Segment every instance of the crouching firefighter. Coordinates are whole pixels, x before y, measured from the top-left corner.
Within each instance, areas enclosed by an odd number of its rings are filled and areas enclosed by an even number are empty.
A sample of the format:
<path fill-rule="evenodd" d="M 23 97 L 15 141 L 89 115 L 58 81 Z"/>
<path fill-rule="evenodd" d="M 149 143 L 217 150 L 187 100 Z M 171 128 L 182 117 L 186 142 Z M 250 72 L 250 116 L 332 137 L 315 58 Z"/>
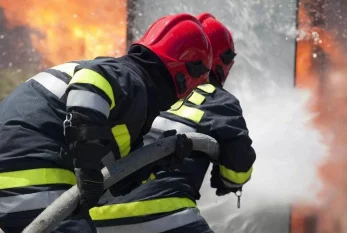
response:
<path fill-rule="evenodd" d="M 235 52 L 233 40 L 230 31 L 211 14 L 204 13 L 197 16 L 211 42 L 213 51 L 213 66 L 209 76 L 210 82 L 197 87 L 186 101 L 180 100 L 166 112 L 162 112 L 155 120 L 149 133 L 144 138 L 146 144 L 154 142 L 159 138 L 169 136 L 176 133 L 199 132 L 213 137 L 219 142 L 221 151 L 218 163 L 213 166 L 211 177 L 211 187 L 216 189 L 216 195 L 220 196 L 230 193 L 234 193 L 240 196 L 244 184 L 251 179 L 252 168 L 256 155 L 251 145 L 252 141 L 248 135 L 248 131 L 239 102 L 233 95 L 223 89 L 223 85 L 234 62 Z M 201 152 L 195 151 L 181 163 L 167 169 L 155 169 L 148 180 L 141 182 L 142 170 L 130 177 L 125 178 L 121 182 L 128 187 L 122 190 L 116 189 L 109 189 L 115 198 L 103 198 L 103 205 L 91 209 L 90 213 L 99 233 L 113 232 L 122 233 L 149 233 L 179 233 L 183 232 L 208 233 L 213 232 L 199 212 L 195 202 L 201 197 L 199 191 L 210 163 L 209 157 Z"/>
<path fill-rule="evenodd" d="M 59 225 L 53 232 L 96 232 L 88 212 L 91 207 L 95 206 L 104 192 L 103 177 L 100 170 L 102 157 L 111 151 L 117 160 L 127 155 L 136 141 L 148 132 L 153 121 L 160 111 L 166 110 L 180 98 L 187 96 L 194 88 L 208 79 L 208 73 L 212 65 L 212 51 L 210 43 L 199 21 L 193 16 L 186 14 L 178 14 L 161 18 L 154 22 L 139 41 L 131 45 L 127 55 L 118 58 L 108 57 L 100 57 L 93 60 L 69 62 L 46 70 L 36 75 L 13 91 L 0 105 L 0 228 L 7 233 L 21 232 L 38 214 L 65 191 L 77 183 L 81 195 L 81 201 L 75 213 Z M 182 135 L 178 139 L 178 150 L 188 139 Z"/>

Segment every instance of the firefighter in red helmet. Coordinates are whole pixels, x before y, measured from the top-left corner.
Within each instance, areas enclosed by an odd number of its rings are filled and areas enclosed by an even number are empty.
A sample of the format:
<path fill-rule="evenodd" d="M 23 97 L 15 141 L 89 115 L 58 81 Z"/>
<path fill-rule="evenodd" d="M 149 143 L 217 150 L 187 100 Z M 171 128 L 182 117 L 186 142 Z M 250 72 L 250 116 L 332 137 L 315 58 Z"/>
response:
<path fill-rule="evenodd" d="M 39 73 L 13 91 L 0 105 L 0 204 L 0 228 L 7 233 L 21 232 L 39 213 L 76 182 L 82 198 L 75 215 L 61 223 L 53 232 L 96 232 L 87 210 L 96 205 L 104 190 L 101 169 L 101 159 L 111 151 L 116 160 L 127 155 L 132 149 L 136 141 L 149 131 L 151 124 L 160 111 L 166 110 L 180 98 L 184 97 L 197 86 L 208 79 L 208 74 L 212 65 L 212 51 L 210 43 L 200 23 L 195 17 L 188 14 L 178 14 L 164 17 L 154 22 L 141 39 L 130 46 L 128 53 L 122 57 L 99 57 L 93 60 L 74 61 L 53 67 Z M 179 135 L 177 140 L 180 147 L 190 141 L 183 135 Z"/>
<path fill-rule="evenodd" d="M 154 142 L 159 138 L 177 133 L 182 134 L 189 132 L 197 132 L 206 134 L 213 137 L 220 143 L 220 154 L 219 161 L 214 161 L 210 179 L 211 187 L 216 189 L 216 195 L 221 196 L 233 192 L 240 198 L 243 185 L 249 181 L 252 173 L 252 168 L 256 157 L 239 102 L 236 97 L 223 89 L 223 85 L 234 63 L 235 51 L 233 39 L 229 30 L 211 14 L 203 13 L 197 16 L 211 42 L 213 53 L 213 62 L 212 69 L 209 75 L 209 82 L 198 86 L 186 101 L 179 100 L 170 110 L 161 112 L 154 122 L 150 131 L 144 138 L 146 144 Z M 112 195 L 117 197 L 103 200 L 107 202 L 105 206 L 96 207 L 90 210 L 91 216 L 98 229 L 98 233 L 115 232 L 119 233 L 128 232 L 174 233 L 188 232 L 193 233 L 208 233 L 213 232 L 198 210 L 196 202 L 200 197 L 199 191 L 210 163 L 208 156 L 202 152 L 194 151 L 183 162 L 167 169 L 155 169 L 146 181 L 140 179 L 146 171 L 146 169 L 122 180 L 120 184 L 124 189 L 110 189 Z"/>

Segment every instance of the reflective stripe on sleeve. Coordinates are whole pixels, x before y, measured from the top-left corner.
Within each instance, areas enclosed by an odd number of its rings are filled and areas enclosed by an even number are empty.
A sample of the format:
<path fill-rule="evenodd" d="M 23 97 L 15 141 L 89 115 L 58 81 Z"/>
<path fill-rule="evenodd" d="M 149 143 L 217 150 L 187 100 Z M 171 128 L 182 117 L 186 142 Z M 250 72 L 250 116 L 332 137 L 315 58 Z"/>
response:
<path fill-rule="evenodd" d="M 74 173 L 68 170 L 56 168 L 40 168 L 38 169 L 34 169 L 17 171 L 7 172 L 0 173 L 0 189 L 7 189 L 21 187 L 31 186 L 35 185 L 56 184 L 65 184 L 76 185 L 76 179 Z"/>
<path fill-rule="evenodd" d="M 119 148 L 120 156 L 123 157 L 129 154 L 129 153 L 131 149 L 131 137 L 128 130 L 127 126 L 124 124 L 120 125 L 117 125 L 113 127 L 112 128 L 112 133 L 116 142 L 117 142 L 118 148 Z"/>
<path fill-rule="evenodd" d="M 39 83 L 44 87 L 58 98 L 60 99 L 64 94 L 66 90 L 68 85 L 63 81 L 56 77 L 51 74 L 44 72 L 40 72 L 42 73 L 39 73 L 28 80 L 34 80 Z"/>
<path fill-rule="evenodd" d="M 225 186 L 229 188 L 239 188 L 243 186 L 243 184 L 236 184 L 226 180 L 226 179 L 223 178 L 221 179 Z"/>
<path fill-rule="evenodd" d="M 203 85 L 199 85 L 197 88 L 207 93 L 211 93 L 210 94 L 214 92 L 216 89 L 212 84 L 201 84 Z"/>
<path fill-rule="evenodd" d="M 106 118 L 108 118 L 110 111 L 109 103 L 104 99 L 100 96 L 96 94 L 89 91 L 81 90 L 71 90 L 68 95 L 67 102 L 67 107 L 83 107 L 95 110 L 100 112 L 106 116 Z"/>
<path fill-rule="evenodd" d="M 225 167 L 226 166 L 220 165 L 220 172 L 223 178 L 227 179 L 225 180 L 229 180 L 232 182 L 236 184 L 242 184 L 246 182 L 250 177 L 252 173 L 253 169 L 253 167 L 252 167 L 246 172 L 236 172 Z"/>
<path fill-rule="evenodd" d="M 183 105 L 179 108 L 180 109 L 168 110 L 168 112 L 176 115 L 190 120 L 196 123 L 199 123 L 201 120 L 203 116 L 204 112 L 201 110 Z"/>
<path fill-rule="evenodd" d="M 99 207 L 94 207 L 89 211 L 90 215 L 93 220 L 105 220 L 143 216 L 152 214 L 165 213 L 175 211 L 183 208 L 196 207 L 196 204 L 191 200 L 187 198 L 182 198 L 171 197 L 165 198 L 151 200 L 139 201 L 127 203 L 107 205 Z"/>
<path fill-rule="evenodd" d="M 192 92 L 192 94 L 188 99 L 188 101 L 196 105 L 200 105 L 204 102 L 205 98 L 205 97 L 197 92 Z"/>
<path fill-rule="evenodd" d="M 27 194 L 5 197 L 1 197 L 0 200 L 0 213 L 10 213 L 24 211 L 43 209 L 47 207 L 56 199 L 63 194 L 66 190 L 57 190 L 53 191 L 47 191 Z"/>
<path fill-rule="evenodd" d="M 170 230 L 184 226 L 204 219 L 200 214 L 199 210 L 196 208 L 190 208 L 182 211 L 177 212 L 161 218 L 156 219 L 151 221 L 133 224 L 121 225 L 114 226 L 108 227 L 98 227 L 97 229 L 98 233 L 107 233 L 111 232 L 124 233 L 142 233 L 146 232 L 157 233 L 166 232 Z"/>
<path fill-rule="evenodd" d="M 171 106 L 170 110 L 175 110 L 181 107 L 183 103 L 183 100 L 180 100 L 178 101 L 174 104 Z"/>
<path fill-rule="evenodd" d="M 82 83 L 94 85 L 104 92 L 110 99 L 111 100 L 111 104 L 110 108 L 113 109 L 115 106 L 115 102 L 113 90 L 110 84 L 103 76 L 96 72 L 92 70 L 88 69 L 81 69 L 75 73 L 69 84 L 78 83 Z"/>
<path fill-rule="evenodd" d="M 71 77 L 73 76 L 75 67 L 79 65 L 78 63 L 66 63 L 64 64 L 58 65 L 51 68 L 50 69 L 58 70 L 59 71 L 63 72 L 67 74 Z"/>
<path fill-rule="evenodd" d="M 157 116 L 159 117 L 156 117 L 152 125 L 152 128 L 159 129 L 159 130 L 164 131 L 174 129 L 176 130 L 178 134 L 188 133 L 192 132 L 196 132 L 196 129 L 193 128 L 189 126 L 179 122 L 170 120 L 163 117 Z"/>

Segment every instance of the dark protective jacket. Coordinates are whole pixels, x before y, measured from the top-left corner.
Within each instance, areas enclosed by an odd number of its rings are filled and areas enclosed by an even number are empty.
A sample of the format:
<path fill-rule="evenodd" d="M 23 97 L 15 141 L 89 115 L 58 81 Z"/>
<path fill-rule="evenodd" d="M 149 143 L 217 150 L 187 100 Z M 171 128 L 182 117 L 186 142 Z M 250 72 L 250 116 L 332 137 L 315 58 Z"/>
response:
<path fill-rule="evenodd" d="M 118 158 L 127 155 L 137 140 L 142 141 L 142 136 L 148 132 L 154 118 L 158 115 L 160 110 L 164 110 L 177 100 L 173 88 L 173 84 L 169 73 L 157 56 L 147 49 L 141 46 L 134 46 L 130 50 L 128 55 L 120 58 L 112 58 L 102 57 L 92 60 L 71 62 L 54 67 L 37 74 L 14 90 L 0 105 L 0 227 L 18 226 L 18 219 L 25 226 L 56 198 L 76 183 L 73 171 L 72 158 L 66 156 L 67 147 L 63 133 L 63 124 L 67 111 L 74 110 L 87 112 L 91 118 L 102 121 L 107 119 L 106 123 L 110 128 L 114 137 L 114 141 L 111 146 L 113 154 Z M 157 95 L 163 96 L 162 101 L 157 101 Z"/>
<path fill-rule="evenodd" d="M 150 179 L 127 195 L 106 200 L 102 204 L 106 205 L 91 209 L 90 214 L 100 232 L 107 232 L 113 225 L 115 232 L 131 232 L 138 227 L 147 227 L 154 230 L 150 232 L 160 232 L 185 225 L 197 224 L 196 229 L 199 224 L 207 227 L 203 219 L 197 219 L 198 214 L 194 213 L 197 201 L 200 197 L 199 191 L 210 162 L 208 156 L 203 153 L 194 151 L 190 157 L 185 159 L 183 164 L 179 165 L 175 171 L 160 171 L 152 174 Z M 240 186 L 249 180 L 252 172 L 252 166 L 256 156 L 251 144 L 252 144 L 239 102 L 234 96 L 225 90 L 212 79 L 210 84 L 200 85 L 185 102 L 179 100 L 169 111 L 163 112 L 156 118 L 150 131 L 144 138 L 146 144 L 154 142 L 165 130 L 176 129 L 178 133 L 198 132 L 212 136 L 219 142 L 221 150 L 220 161 L 221 177 L 227 181 Z M 163 222 L 159 222 L 161 217 L 167 228 L 162 228 Z M 169 216 L 173 216 L 171 220 Z M 210 232 L 207 228 L 206 232 Z"/>

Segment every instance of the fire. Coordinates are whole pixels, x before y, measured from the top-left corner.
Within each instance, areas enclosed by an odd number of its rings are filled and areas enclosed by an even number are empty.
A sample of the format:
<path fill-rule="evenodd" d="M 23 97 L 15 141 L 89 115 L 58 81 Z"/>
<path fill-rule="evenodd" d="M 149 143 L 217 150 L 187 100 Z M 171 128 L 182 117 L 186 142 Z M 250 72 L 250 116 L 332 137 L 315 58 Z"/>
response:
<path fill-rule="evenodd" d="M 4 0 L 0 0 L 0 5 L 4 10 L 8 28 L 20 26 L 30 27 L 31 31 L 30 37 L 33 46 L 40 54 L 44 63 L 48 65 L 54 65 L 73 60 L 86 59 L 92 59 L 98 56 L 119 56 L 124 54 L 126 49 L 127 11 L 127 0 L 76 0 L 72 1 L 66 0 L 24 0 L 18 1 Z"/>
<path fill-rule="evenodd" d="M 314 122 L 315 126 L 319 128 L 324 138 L 325 142 L 329 147 L 329 154 L 326 160 L 318 169 L 319 177 L 323 184 L 323 189 L 319 197 L 322 202 L 322 206 L 312 207 L 298 207 L 296 214 L 302 217 L 307 217 L 314 216 L 317 220 L 314 226 L 306 231 L 297 230 L 292 232 L 344 233 L 347 232 L 347 182 L 345 173 L 347 169 L 347 99 L 347 59 L 344 55 L 345 49 L 342 44 L 334 35 L 331 30 L 327 29 L 318 23 L 314 23 L 312 17 L 309 17 L 308 10 L 304 8 L 304 4 L 313 2 L 305 0 L 299 7 L 299 27 L 300 33 L 297 50 L 297 86 L 304 88 L 311 88 L 313 95 L 311 99 L 310 106 L 311 110 L 317 113 Z"/>

